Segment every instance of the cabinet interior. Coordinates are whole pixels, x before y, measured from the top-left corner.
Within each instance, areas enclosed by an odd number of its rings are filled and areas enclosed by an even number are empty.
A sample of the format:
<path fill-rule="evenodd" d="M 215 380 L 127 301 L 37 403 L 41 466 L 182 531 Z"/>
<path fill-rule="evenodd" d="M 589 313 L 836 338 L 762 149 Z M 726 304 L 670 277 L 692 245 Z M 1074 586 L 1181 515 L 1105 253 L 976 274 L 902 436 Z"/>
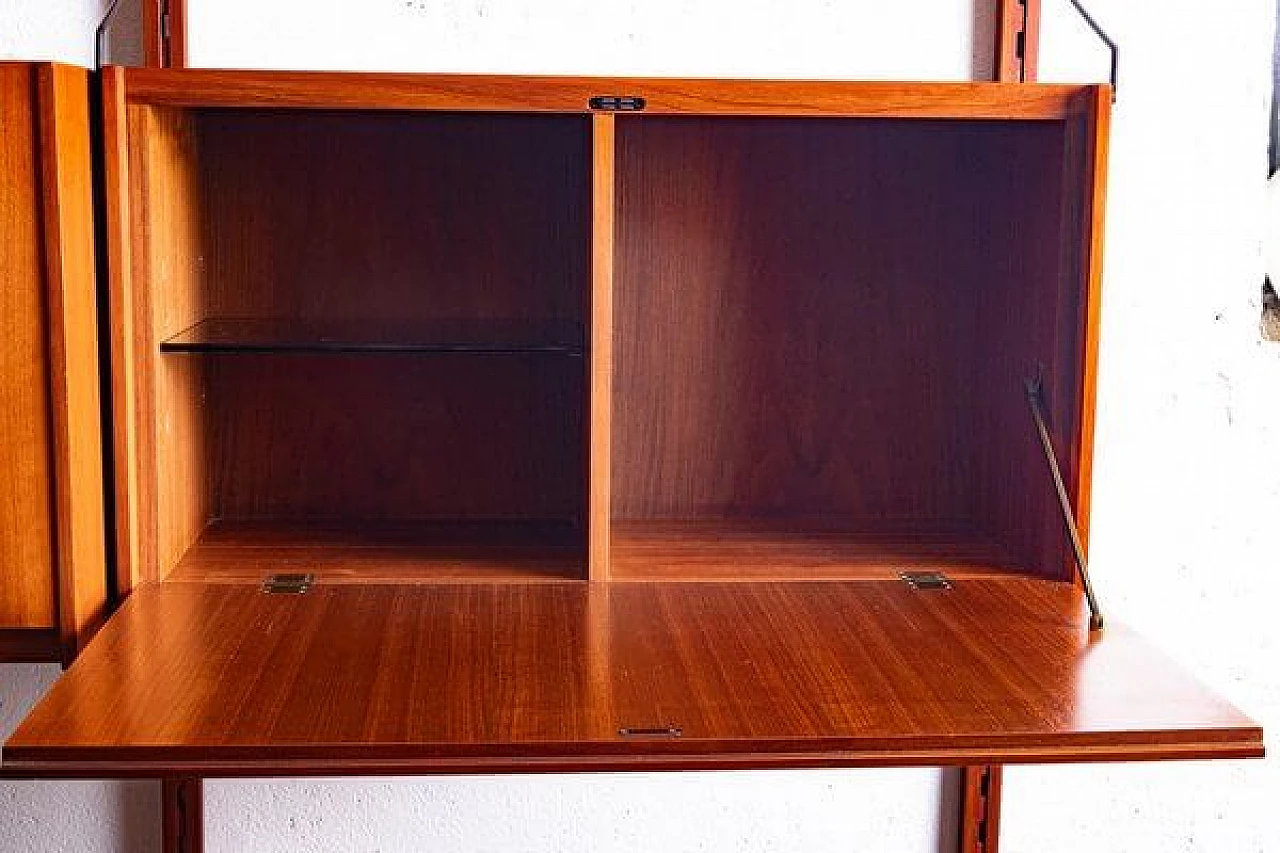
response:
<path fill-rule="evenodd" d="M 1049 378 L 1054 419 L 1061 435 L 1075 435 L 1081 287 L 1076 259 L 1081 225 L 1063 192 L 1068 136 L 1064 122 L 654 117 L 618 123 L 618 242 L 614 316 L 613 568 L 615 575 L 675 579 L 893 576 L 904 569 L 943 568 L 950 572 L 1016 572 L 1067 578 L 1061 521 L 1027 406 L 1023 380 L 1043 371 Z"/>
<path fill-rule="evenodd" d="M 328 581 L 587 578 L 590 364 L 593 228 L 613 227 L 611 419 L 610 500 L 610 576 L 619 579 L 875 577 L 912 569 L 1069 577 L 1060 517 L 1028 409 L 1022 380 L 1041 373 L 1070 484 L 1079 434 L 1082 200 L 1063 188 L 1086 186 L 1072 121 L 618 116 L 614 207 L 592 218 L 592 118 L 578 115 L 190 108 L 137 104 L 128 107 L 137 342 L 146 352 L 138 384 L 154 462 L 140 468 L 155 536 L 147 541 L 158 578 L 251 581 L 275 571 L 314 571 Z"/>
<path fill-rule="evenodd" d="M 583 117 L 315 111 L 212 110 L 133 106 L 131 181 L 150 299 L 148 356 L 154 365 L 156 559 L 161 577 L 235 580 L 275 571 L 314 570 L 330 580 L 444 576 L 572 578 L 584 575 L 584 311 L 589 271 L 589 122 Z"/>

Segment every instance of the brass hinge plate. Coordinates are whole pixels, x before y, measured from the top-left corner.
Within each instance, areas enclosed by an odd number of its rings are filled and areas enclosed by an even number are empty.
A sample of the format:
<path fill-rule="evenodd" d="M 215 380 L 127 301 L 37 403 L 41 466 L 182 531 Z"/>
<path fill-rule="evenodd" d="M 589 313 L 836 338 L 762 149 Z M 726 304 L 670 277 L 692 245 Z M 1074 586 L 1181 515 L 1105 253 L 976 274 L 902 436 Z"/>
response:
<path fill-rule="evenodd" d="M 681 728 L 676 726 L 662 726 L 658 727 L 623 727 L 618 729 L 618 736 L 632 738 L 678 738 L 682 736 L 683 732 Z"/>
<path fill-rule="evenodd" d="M 930 572 L 912 571 L 900 573 L 899 577 L 914 590 L 942 590 L 952 588 L 952 583 L 946 575 L 940 572 Z"/>
<path fill-rule="evenodd" d="M 271 594 L 304 594 L 309 590 L 314 582 L 314 575 L 307 573 L 282 573 L 267 576 L 263 581 L 261 588 L 264 593 Z"/>

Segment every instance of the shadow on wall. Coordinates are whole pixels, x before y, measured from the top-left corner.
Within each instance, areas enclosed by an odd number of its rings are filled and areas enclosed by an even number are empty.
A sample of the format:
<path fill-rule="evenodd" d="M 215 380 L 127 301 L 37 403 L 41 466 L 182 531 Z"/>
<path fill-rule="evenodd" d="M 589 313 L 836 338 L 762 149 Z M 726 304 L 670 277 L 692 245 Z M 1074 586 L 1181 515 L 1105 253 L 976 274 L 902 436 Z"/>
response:
<path fill-rule="evenodd" d="M 964 774 L 963 768 L 946 768 L 943 772 L 940 801 L 941 816 L 938 826 L 938 853 L 953 853 L 960 849 L 960 817 L 963 800 Z"/>
<path fill-rule="evenodd" d="M 120 850 L 135 851 L 159 851 L 161 847 L 161 826 L 158 818 L 161 812 L 161 787 L 158 782 L 147 780 L 118 783 L 114 788 L 116 796 L 115 813 L 120 817 L 117 836 Z"/>

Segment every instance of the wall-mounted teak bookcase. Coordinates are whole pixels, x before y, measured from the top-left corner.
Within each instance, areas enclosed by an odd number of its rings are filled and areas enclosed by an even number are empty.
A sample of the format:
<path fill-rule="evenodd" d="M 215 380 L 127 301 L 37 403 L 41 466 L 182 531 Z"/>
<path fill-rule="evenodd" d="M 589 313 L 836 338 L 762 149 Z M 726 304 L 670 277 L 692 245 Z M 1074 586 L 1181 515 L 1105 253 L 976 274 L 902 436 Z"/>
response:
<path fill-rule="evenodd" d="M 1092 630 L 1025 382 L 1034 379 L 1068 503 L 1087 530 L 1109 91 L 1096 87 L 317 74 L 113 69 L 105 73 L 103 99 L 117 566 L 122 608 L 5 746 L 8 771 L 32 776 L 231 775 L 951 764 L 1260 756 L 1261 729 L 1117 624 Z M 944 574 L 946 583 L 911 586 L 902 574 Z M 288 575 L 311 575 L 307 591 L 292 594 Z"/>

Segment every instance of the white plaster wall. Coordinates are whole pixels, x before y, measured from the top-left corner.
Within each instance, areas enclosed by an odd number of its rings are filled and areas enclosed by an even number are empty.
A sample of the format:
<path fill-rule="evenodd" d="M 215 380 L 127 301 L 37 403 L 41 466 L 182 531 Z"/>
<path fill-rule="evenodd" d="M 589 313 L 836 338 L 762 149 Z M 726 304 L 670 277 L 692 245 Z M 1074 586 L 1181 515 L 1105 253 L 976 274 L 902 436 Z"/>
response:
<path fill-rule="evenodd" d="M 1274 0 L 1088 0 L 1123 46 L 1122 89 L 1114 125 L 1093 535 L 1095 581 L 1111 613 L 1136 627 L 1274 731 L 1280 724 L 1280 670 L 1268 583 L 1280 562 L 1280 344 L 1262 345 L 1257 330 L 1265 209 L 1266 129 Z M 563 0 L 538 4 L 497 0 L 190 0 L 191 61 L 208 66 L 960 79 L 989 70 L 990 4 L 965 0 L 795 0 L 789 3 Z M 206 797 L 210 851 L 487 851 L 491 850 L 932 851 L 946 849 L 951 789 L 936 770 L 210 783 Z M 1004 851 L 1280 851 L 1280 762 L 1010 768 L 1006 778 Z M 142 850 L 155 843 L 145 827 L 157 819 L 154 786 L 0 783 L 0 850 Z M 64 33 L 91 1 L 0 0 L 0 55 L 83 57 L 84 42 Z M 1066 0 L 1045 0 L 1045 76 L 1060 79 L 1101 79 L 1106 58 L 1070 16 Z M 39 668 L 9 667 L 0 672 L 0 702 L 7 717 L 35 698 L 51 674 Z M 11 7 L 21 12 L 26 42 L 7 33 Z"/>

